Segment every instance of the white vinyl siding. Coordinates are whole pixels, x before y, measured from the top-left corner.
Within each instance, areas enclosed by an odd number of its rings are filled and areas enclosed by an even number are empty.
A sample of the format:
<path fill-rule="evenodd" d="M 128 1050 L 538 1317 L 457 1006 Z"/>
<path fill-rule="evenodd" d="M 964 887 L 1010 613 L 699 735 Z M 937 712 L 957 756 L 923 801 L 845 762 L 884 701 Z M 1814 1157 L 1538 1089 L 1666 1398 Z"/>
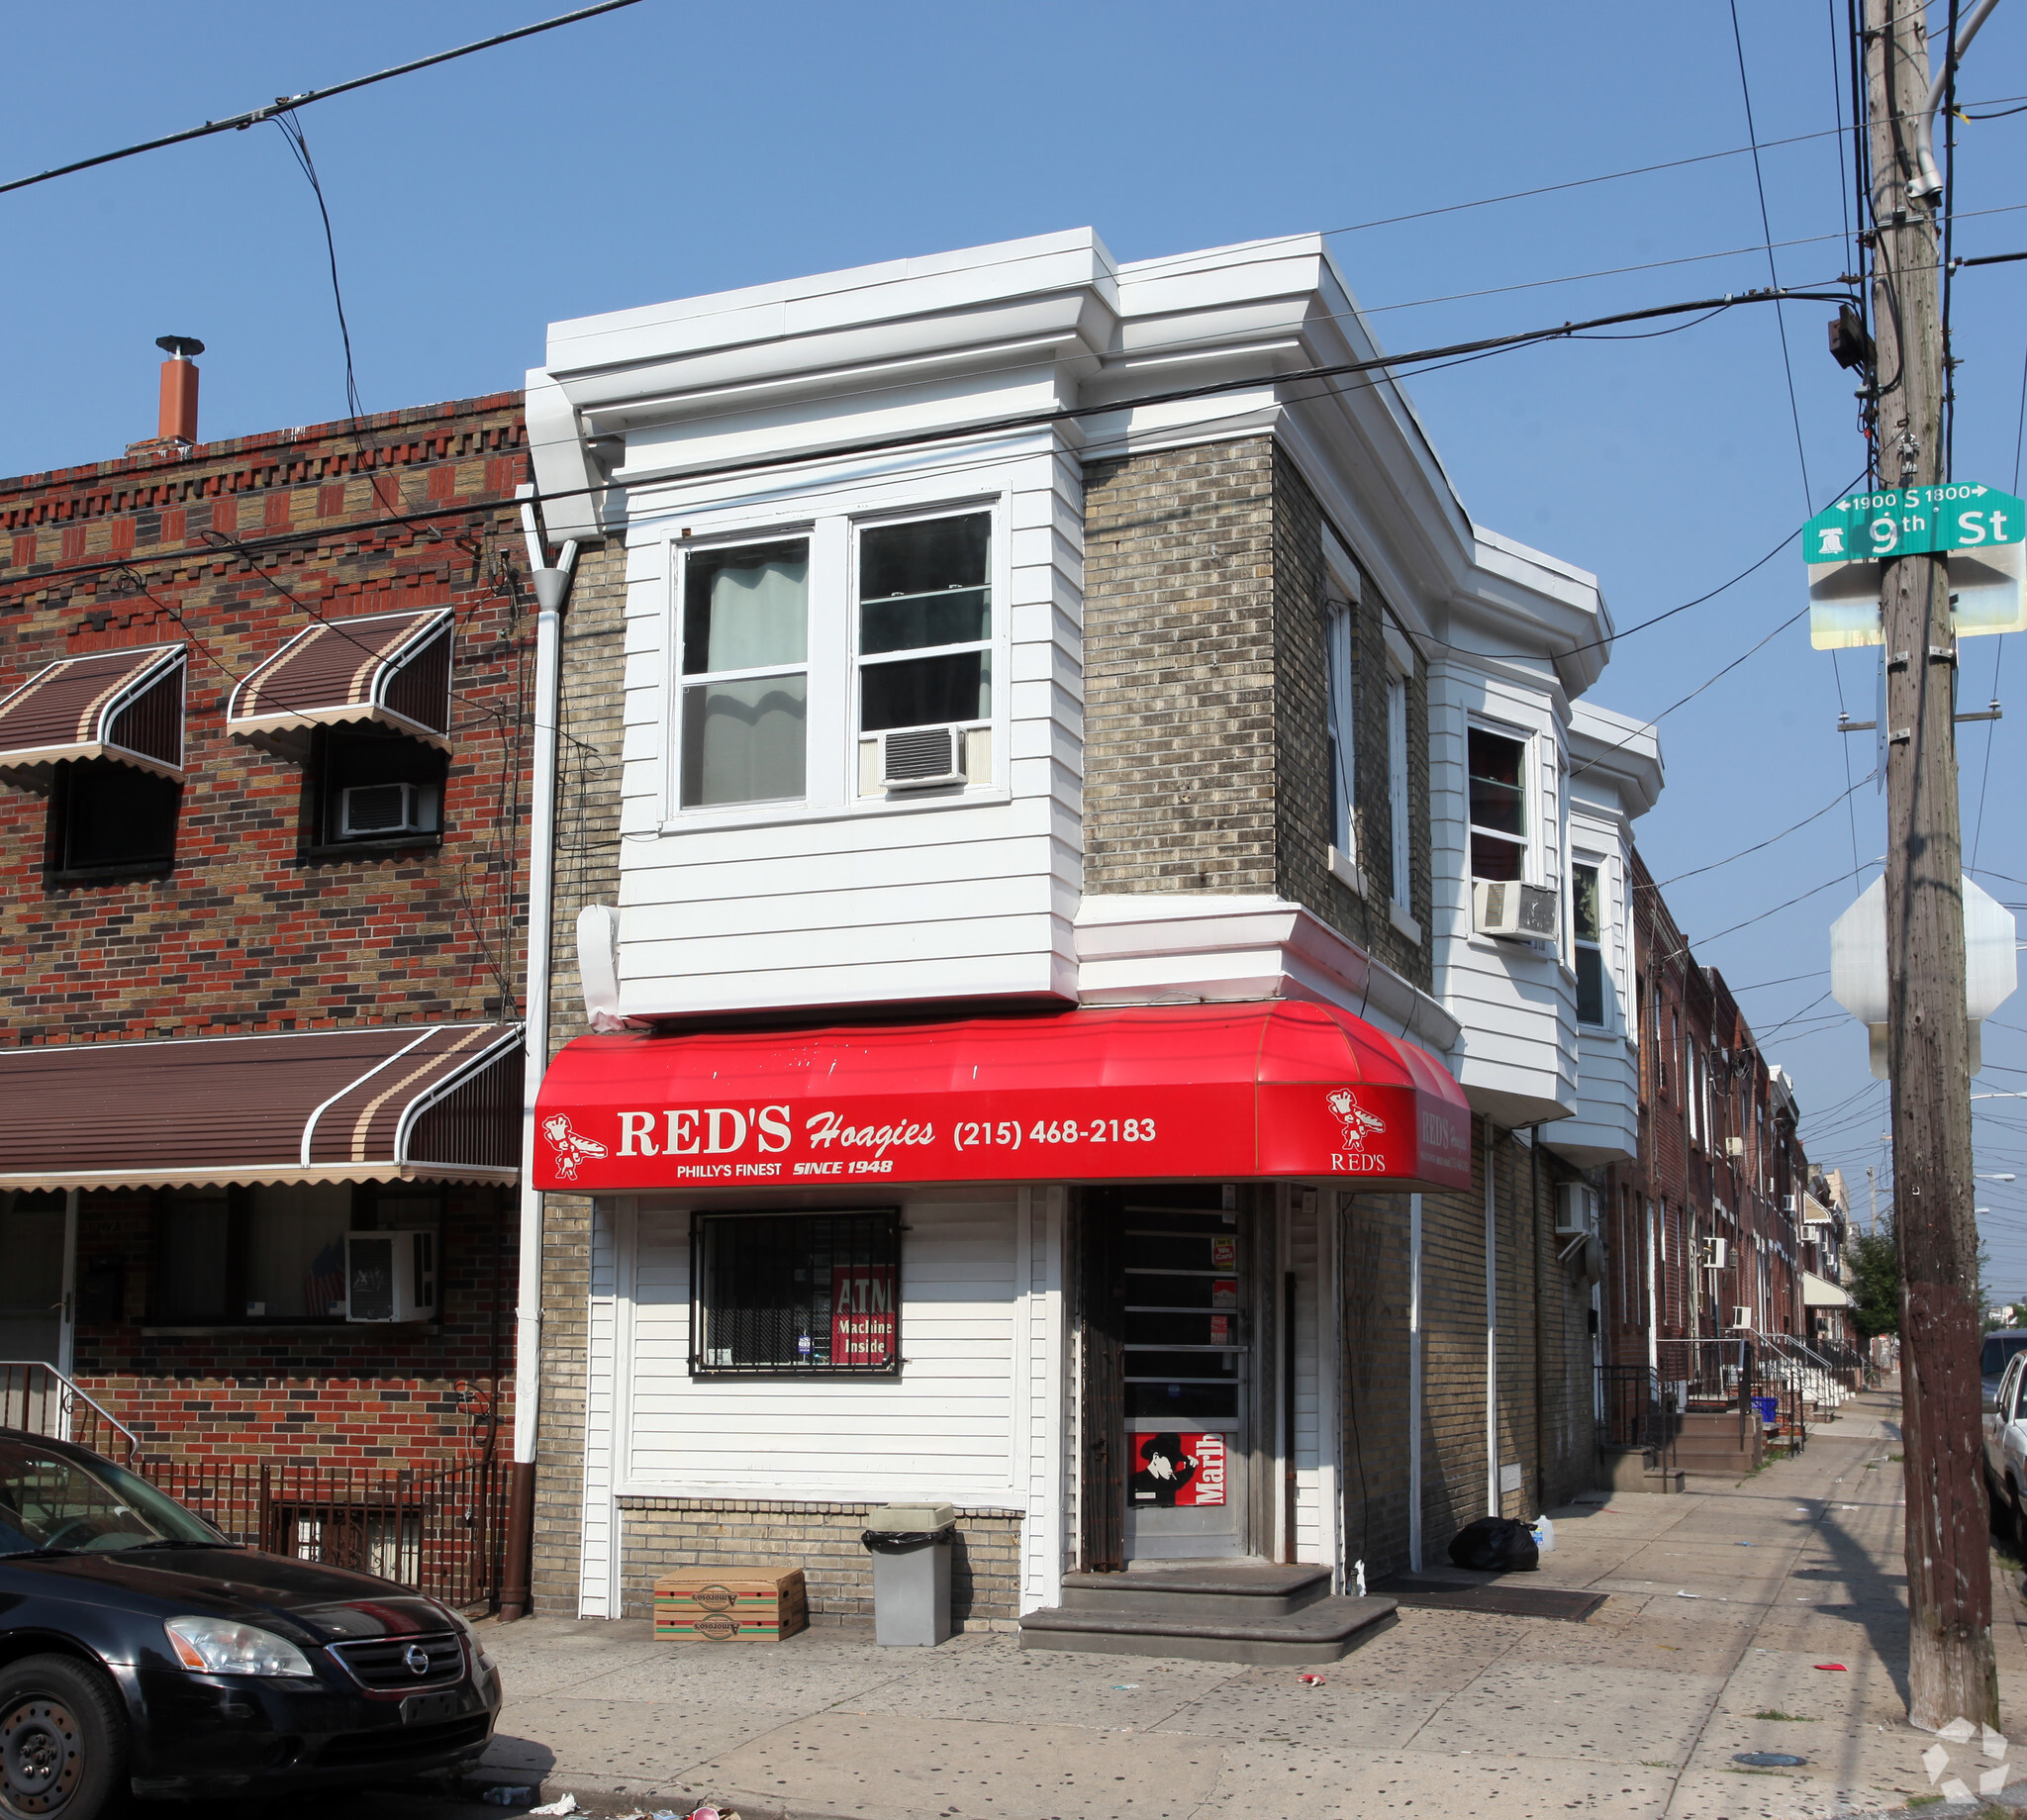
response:
<path fill-rule="evenodd" d="M 639 1495 L 786 1497 L 833 1501 L 948 1500 L 962 1506 L 1028 1507 L 1027 1435 L 1015 1435 L 1015 1405 L 1030 1400 L 1016 1374 L 1015 1326 L 1026 1325 L 1030 1370 L 1034 1338 L 1015 1267 L 1032 1242 L 1021 1240 L 1015 1202 L 950 1196 L 903 1202 L 900 1340 L 904 1364 L 900 1378 L 691 1378 L 688 1369 L 691 1309 L 689 1209 L 665 1203 L 641 1206 L 628 1277 L 630 1405 L 618 1488 Z"/>

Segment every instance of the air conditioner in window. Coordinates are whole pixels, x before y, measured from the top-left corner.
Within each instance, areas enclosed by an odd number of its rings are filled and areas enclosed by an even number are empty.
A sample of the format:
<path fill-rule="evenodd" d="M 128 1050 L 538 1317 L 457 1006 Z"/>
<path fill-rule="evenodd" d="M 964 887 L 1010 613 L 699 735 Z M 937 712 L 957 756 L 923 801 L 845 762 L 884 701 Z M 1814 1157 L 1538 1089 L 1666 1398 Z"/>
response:
<path fill-rule="evenodd" d="M 1797 1196 L 1791 1195 L 1784 1195 L 1781 1198 L 1782 1209 L 1785 1214 L 1793 1215 L 1799 1210 Z"/>
<path fill-rule="evenodd" d="M 1703 1268 L 1723 1271 L 1728 1265 L 1728 1240 L 1720 1235 L 1713 1235 L 1703 1240 Z"/>
<path fill-rule="evenodd" d="M 346 1299 L 345 1318 L 352 1323 L 399 1323 L 433 1318 L 436 1310 L 435 1233 L 423 1229 L 399 1229 L 345 1234 Z"/>
<path fill-rule="evenodd" d="M 1596 1191 L 1582 1183 L 1566 1183 L 1558 1185 L 1556 1192 L 1556 1235 L 1560 1240 L 1593 1234 L 1596 1229 L 1598 1198 Z"/>
<path fill-rule="evenodd" d="M 1732 1319 L 1730 1324 L 1733 1329 L 1751 1331 L 1754 1326 L 1752 1310 L 1744 1306 L 1734 1306 L 1732 1310 Z"/>
<path fill-rule="evenodd" d="M 1558 938 L 1560 927 L 1558 894 L 1550 889 L 1514 881 L 1474 881 L 1474 928 L 1477 933 L 1508 939 L 1553 941 Z"/>
<path fill-rule="evenodd" d="M 890 731 L 880 734 L 880 783 L 888 791 L 917 789 L 965 783 L 965 729 L 958 726 L 938 726 Z"/>
<path fill-rule="evenodd" d="M 1738 1160 L 1744 1158 L 1746 1147 L 1743 1136 L 1730 1136 L 1725 1139 L 1725 1153 L 1728 1158 Z"/>
<path fill-rule="evenodd" d="M 427 832 L 436 828 L 436 787 L 402 782 L 348 787 L 339 792 L 339 835 L 343 838 Z"/>

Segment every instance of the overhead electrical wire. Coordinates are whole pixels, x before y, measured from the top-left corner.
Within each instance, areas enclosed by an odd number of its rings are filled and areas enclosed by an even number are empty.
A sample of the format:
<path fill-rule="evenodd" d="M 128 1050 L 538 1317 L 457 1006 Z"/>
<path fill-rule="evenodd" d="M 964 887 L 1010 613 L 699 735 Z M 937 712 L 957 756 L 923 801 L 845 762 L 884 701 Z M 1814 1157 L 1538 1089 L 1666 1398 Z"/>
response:
<path fill-rule="evenodd" d="M 936 443 L 978 440 L 1016 431 L 1267 387 L 1279 389 L 1377 373 L 1387 380 L 1399 366 L 1422 366 L 1588 336 L 1587 332 L 1675 316 L 1694 316 L 1777 300 L 1771 292 L 1754 291 L 1652 307 L 1418 350 L 1320 365 L 1278 374 L 1255 375 L 936 429 L 911 431 L 820 448 L 701 465 L 666 477 L 659 484 L 682 485 L 706 478 L 807 467 L 858 455 L 902 452 Z M 95 573 L 131 563 L 132 555 L 46 568 L 30 576 L 0 576 L 0 585 L 45 586 L 57 577 Z M 411 526 L 469 513 L 469 505 L 421 509 L 393 518 L 348 526 L 350 536 L 396 525 Z M 241 549 L 283 548 L 330 534 L 313 529 L 242 541 Z M 605 494 L 610 483 L 533 493 L 528 501 L 538 509 L 544 502 Z M 1842 303 L 1843 293 L 1792 291 L 1781 293 L 1785 299 Z"/>
<path fill-rule="evenodd" d="M 1762 851 L 1827 814 L 1846 800 L 1854 791 L 1873 778 L 1868 774 L 1822 807 L 1779 833 L 1716 861 L 1674 875 L 1669 879 L 1647 883 L 1636 888 L 1655 890 L 1715 870 Z"/>
<path fill-rule="evenodd" d="M 591 6 L 345 81 L 277 98 L 274 102 L 235 116 L 47 169 L 36 174 L 0 183 L 2 194 L 157 149 L 229 132 L 241 131 L 295 109 L 513 42 L 635 4 L 638 0 L 602 0 Z"/>

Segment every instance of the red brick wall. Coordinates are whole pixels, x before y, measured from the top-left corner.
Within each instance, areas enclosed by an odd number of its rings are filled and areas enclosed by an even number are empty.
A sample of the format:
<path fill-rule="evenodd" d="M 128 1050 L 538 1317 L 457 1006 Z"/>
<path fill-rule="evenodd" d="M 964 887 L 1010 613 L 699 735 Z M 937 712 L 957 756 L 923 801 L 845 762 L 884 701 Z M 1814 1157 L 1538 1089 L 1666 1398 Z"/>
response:
<path fill-rule="evenodd" d="M 173 872 L 91 885 L 55 882 L 44 869 L 48 799 L 0 782 L 0 1040 L 13 1046 L 521 1015 L 533 614 L 513 488 L 527 473 L 520 393 L 505 394 L 136 457 L 0 481 L 0 695 L 61 655 L 189 638 L 186 758 Z M 422 1330 L 150 1331 L 153 1208 L 148 1194 L 86 1195 L 79 1227 L 79 1283 L 117 1284 L 118 1319 L 78 1322 L 74 1369 L 83 1387 L 154 1451 L 227 1459 L 459 1460 L 483 1449 L 494 1387 L 512 1381 L 513 1196 L 492 1189 L 452 1189 L 445 1199 L 440 1321 Z M 441 846 L 333 856 L 310 854 L 305 770 L 291 757 L 228 736 L 224 718 L 235 680 L 318 619 L 431 605 L 454 609 L 453 711 Z M 210 531 L 256 545 L 249 556 L 206 538 Z"/>

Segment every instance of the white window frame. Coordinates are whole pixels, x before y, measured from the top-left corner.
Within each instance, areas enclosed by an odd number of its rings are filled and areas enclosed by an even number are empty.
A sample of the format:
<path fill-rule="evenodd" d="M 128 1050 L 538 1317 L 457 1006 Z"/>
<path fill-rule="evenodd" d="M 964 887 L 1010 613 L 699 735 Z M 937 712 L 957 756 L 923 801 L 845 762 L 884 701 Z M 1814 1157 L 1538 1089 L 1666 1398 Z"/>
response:
<path fill-rule="evenodd" d="M 1012 473 L 997 474 L 973 491 L 955 491 L 932 475 L 878 491 L 845 483 L 770 504 L 663 508 L 660 594 L 664 645 L 658 657 L 661 689 L 657 826 L 662 833 L 924 813 L 1012 800 Z M 860 527 L 984 512 L 993 514 L 988 571 L 992 609 L 991 636 L 986 642 L 993 678 L 990 778 L 928 793 L 858 793 L 857 531 Z M 692 552 L 800 538 L 810 540 L 806 673 L 809 677 L 804 797 L 733 805 L 681 807 L 682 619 L 686 555 Z M 781 665 L 754 674 L 781 674 Z"/>
<path fill-rule="evenodd" d="M 1472 867 L 1471 845 L 1474 835 L 1481 831 L 1471 819 L 1469 738 L 1470 732 L 1482 732 L 1520 745 L 1519 783 L 1523 828 L 1517 840 L 1522 856 L 1519 883 L 1541 884 L 1543 873 L 1539 833 L 1540 814 L 1538 753 L 1536 735 L 1512 725 L 1475 715 L 1468 718 L 1465 750 L 1464 819 L 1467 877 L 1475 882 L 1479 876 Z M 1483 830 L 1488 837 L 1516 845 L 1515 836 L 1490 828 Z"/>
<path fill-rule="evenodd" d="M 1357 722 L 1355 699 L 1357 609 L 1355 601 L 1328 603 L 1326 624 L 1327 751 L 1330 762 L 1329 790 L 1332 807 L 1330 844 L 1334 855 L 1332 871 L 1339 871 L 1337 859 L 1356 872 L 1361 866 L 1357 842 Z"/>
<path fill-rule="evenodd" d="M 1614 1027 L 1609 1006 L 1616 993 L 1606 989 L 1616 986 L 1612 956 L 1611 870 L 1607 856 L 1573 847 L 1569 864 L 1568 922 L 1572 979 L 1579 979 L 1577 964 L 1579 948 L 1591 947 L 1599 954 L 1601 1014 L 1599 1022 L 1588 1023 L 1579 1018 L 1580 1028 L 1609 1033 Z M 1577 933 L 1577 874 L 1586 869 L 1596 874 L 1598 934 L 1595 943 L 1583 941 Z"/>

